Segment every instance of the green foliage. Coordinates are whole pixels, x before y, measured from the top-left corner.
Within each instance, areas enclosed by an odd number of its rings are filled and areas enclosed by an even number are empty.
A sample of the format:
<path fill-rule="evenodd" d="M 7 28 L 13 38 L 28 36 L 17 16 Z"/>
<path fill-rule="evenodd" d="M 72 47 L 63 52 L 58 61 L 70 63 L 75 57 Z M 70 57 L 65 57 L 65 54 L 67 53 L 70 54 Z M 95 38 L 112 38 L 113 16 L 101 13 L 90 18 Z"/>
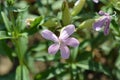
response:
<path fill-rule="evenodd" d="M 16 72 L 16 79 L 14 80 L 30 80 L 29 76 L 29 72 L 26 66 L 25 65 L 21 65 L 17 67 Z"/>
<path fill-rule="evenodd" d="M 73 5 L 75 6 L 74 7 L 72 11 L 72 16 L 74 16 L 78 14 L 82 9 L 83 8 L 86 1 L 87 0 L 79 0 L 75 2 L 77 3 Z"/>
<path fill-rule="evenodd" d="M 27 31 L 29 34 L 33 34 L 38 31 L 39 27 L 40 26 L 41 26 L 44 21 L 43 17 L 41 16 L 36 18 L 35 17 L 34 21 L 31 22 L 30 27 Z"/>
<path fill-rule="evenodd" d="M 9 21 L 9 20 L 4 12 L 1 12 L 2 17 L 5 24 L 6 29 L 9 31 L 11 31 L 11 25 Z"/>
<path fill-rule="evenodd" d="M 23 1 L 19 0 L 1 0 L 0 10 L 1 11 L 0 18 L 0 56 L 3 55 L 8 56 L 9 58 L 12 62 L 15 69 L 11 70 L 8 74 L 2 75 L 0 75 L 0 80 L 30 80 L 31 77 L 34 80 L 88 80 L 90 79 L 87 79 L 89 72 L 93 72 L 92 76 L 101 76 L 103 75 L 108 77 L 108 79 L 106 80 L 119 80 L 120 78 L 120 42 L 120 26 L 119 28 L 120 22 L 120 14 L 119 16 L 120 10 L 120 1 L 118 0 L 100 0 L 99 3 L 94 3 L 93 0 L 78 0 L 78 2 L 73 0 L 37 0 L 27 0 Z M 69 47 L 70 51 L 70 55 L 69 59 L 61 59 L 60 52 L 59 52 L 54 55 L 48 54 L 48 49 L 51 44 L 53 44 L 49 41 L 47 41 L 38 33 L 40 32 L 44 29 L 49 29 L 54 32 L 57 36 L 59 36 L 60 30 L 65 26 L 69 24 L 74 24 L 75 26 L 75 32 L 72 36 L 78 39 L 80 43 L 79 47 L 73 48 L 74 47 Z M 110 14 L 111 18 L 110 27 L 110 31 L 109 35 L 105 36 L 103 33 L 103 28 L 101 31 L 97 32 L 93 30 L 93 24 L 99 19 L 98 12 L 101 10 Z M 91 79 L 91 80 L 95 80 L 99 78 L 94 77 L 96 78 Z M 0 61 L 2 61 L 1 58 Z M 44 65 L 41 64 L 44 63 Z M 32 75 L 34 76 L 29 76 Z M 101 80 L 103 79 L 98 79 Z"/>
<path fill-rule="evenodd" d="M 0 31 L 0 39 L 8 39 L 13 38 L 9 35 L 10 34 L 5 31 Z"/>
<path fill-rule="evenodd" d="M 62 20 L 63 26 L 65 26 L 71 23 L 71 15 L 69 9 L 68 2 L 66 0 L 63 2 L 62 9 Z"/>

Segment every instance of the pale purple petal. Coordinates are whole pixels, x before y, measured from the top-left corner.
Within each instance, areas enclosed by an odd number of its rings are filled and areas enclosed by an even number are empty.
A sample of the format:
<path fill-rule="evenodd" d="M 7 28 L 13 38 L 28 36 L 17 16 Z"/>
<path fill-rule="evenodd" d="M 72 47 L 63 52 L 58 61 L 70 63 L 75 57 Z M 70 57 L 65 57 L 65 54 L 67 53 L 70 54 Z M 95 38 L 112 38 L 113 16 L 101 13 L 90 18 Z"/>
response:
<path fill-rule="evenodd" d="M 98 31 L 101 30 L 101 29 L 106 21 L 108 19 L 104 16 L 102 17 L 96 22 L 95 22 L 93 26 L 94 30 Z"/>
<path fill-rule="evenodd" d="M 106 14 L 106 13 L 100 10 L 98 13 L 100 16 L 101 14 L 101 16 Z"/>
<path fill-rule="evenodd" d="M 60 50 L 62 58 L 67 59 L 69 58 L 70 54 L 69 48 L 65 45 L 62 45 L 60 48 Z"/>
<path fill-rule="evenodd" d="M 59 39 L 65 39 L 69 37 L 75 30 L 75 26 L 73 24 L 69 24 L 71 25 L 68 25 L 61 30 Z"/>
<path fill-rule="evenodd" d="M 60 45 L 59 47 L 59 44 L 55 43 L 56 44 L 51 44 L 53 45 L 49 46 L 48 51 L 48 53 L 52 54 L 56 54 L 59 49 Z"/>
<path fill-rule="evenodd" d="M 93 2 L 98 3 L 100 1 L 98 0 L 93 0 Z"/>
<path fill-rule="evenodd" d="M 108 35 L 109 33 L 109 29 L 110 21 L 109 18 L 106 22 L 106 24 L 104 30 L 104 35 Z"/>
<path fill-rule="evenodd" d="M 79 41 L 75 38 L 71 37 L 72 38 L 68 38 L 63 42 L 66 44 L 72 47 L 77 47 L 79 45 Z"/>
<path fill-rule="evenodd" d="M 46 39 L 51 40 L 55 42 L 58 42 L 58 39 L 56 35 L 52 32 L 48 30 L 43 30 L 41 33 L 42 37 L 44 37 Z"/>

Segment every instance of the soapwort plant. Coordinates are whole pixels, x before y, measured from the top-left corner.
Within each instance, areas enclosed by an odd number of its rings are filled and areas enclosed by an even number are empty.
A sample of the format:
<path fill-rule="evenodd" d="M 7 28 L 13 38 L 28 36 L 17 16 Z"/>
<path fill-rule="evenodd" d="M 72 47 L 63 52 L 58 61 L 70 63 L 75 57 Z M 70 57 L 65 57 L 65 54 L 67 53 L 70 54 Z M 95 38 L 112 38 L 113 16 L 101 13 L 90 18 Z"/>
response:
<path fill-rule="evenodd" d="M 78 0 L 74 1 L 70 0 L 6 0 L 2 0 L 1 2 L 0 9 L 1 13 L 0 18 L 0 55 L 4 55 L 8 56 L 12 63 L 16 65 L 13 70 L 10 74 L 4 76 L 0 76 L 0 80 L 89 80 L 89 73 L 93 72 L 92 73 L 93 77 L 95 73 L 95 75 L 102 77 L 102 75 L 106 76 L 108 80 L 119 80 L 120 70 L 119 66 L 120 64 L 119 60 L 120 60 L 120 30 L 119 26 L 120 24 L 120 14 L 119 16 L 120 8 L 119 10 L 120 0 Z M 41 62 L 40 69 L 36 68 L 40 66 L 36 62 Z M 99 78 L 96 76 L 92 78 L 94 80 Z M 111 15 L 117 13 L 113 16 Z M 98 79 L 101 80 L 103 79 Z"/>

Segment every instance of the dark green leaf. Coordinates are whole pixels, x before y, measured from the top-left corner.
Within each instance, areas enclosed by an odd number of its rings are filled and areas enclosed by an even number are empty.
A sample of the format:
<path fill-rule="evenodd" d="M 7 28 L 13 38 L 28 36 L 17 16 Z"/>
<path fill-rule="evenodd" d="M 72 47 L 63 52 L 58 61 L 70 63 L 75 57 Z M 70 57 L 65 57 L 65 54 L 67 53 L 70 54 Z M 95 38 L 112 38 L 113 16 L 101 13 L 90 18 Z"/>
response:
<path fill-rule="evenodd" d="M 86 70 L 90 70 L 99 72 L 103 72 L 105 74 L 110 76 L 112 73 L 110 69 L 108 67 L 96 62 L 92 61 L 85 61 L 81 62 L 81 60 L 77 65 L 77 66 Z"/>
<path fill-rule="evenodd" d="M 0 80 L 15 80 L 15 72 L 13 72 L 11 73 L 6 75 L 0 76 Z"/>
<path fill-rule="evenodd" d="M 54 77 L 58 76 L 62 74 L 64 75 L 65 72 L 66 74 L 66 70 L 64 70 L 65 65 L 59 64 L 58 66 L 54 67 L 52 67 L 43 72 L 40 73 L 36 75 L 35 80 L 48 80 Z"/>
<path fill-rule="evenodd" d="M 13 50 L 12 52 L 11 47 L 10 49 L 4 40 L 1 40 L 0 43 L 0 53 L 4 55 L 7 55 L 10 59 L 12 62 L 13 58 L 12 54 Z"/>

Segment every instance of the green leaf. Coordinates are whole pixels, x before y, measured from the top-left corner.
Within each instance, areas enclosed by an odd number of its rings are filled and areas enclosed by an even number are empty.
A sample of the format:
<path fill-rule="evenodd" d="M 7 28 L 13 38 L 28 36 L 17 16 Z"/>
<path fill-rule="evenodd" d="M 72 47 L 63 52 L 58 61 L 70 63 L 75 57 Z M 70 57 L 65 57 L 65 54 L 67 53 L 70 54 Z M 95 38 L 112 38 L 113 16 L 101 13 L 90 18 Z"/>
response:
<path fill-rule="evenodd" d="M 119 53 L 116 60 L 115 65 L 120 70 L 120 67 L 119 67 L 120 66 L 120 50 L 119 50 Z M 120 49 L 120 48 L 119 48 Z"/>
<path fill-rule="evenodd" d="M 30 7 L 28 6 L 27 6 L 23 8 L 19 8 L 13 7 L 12 10 L 14 12 L 18 12 L 18 13 L 26 11 L 28 11 L 26 10 Z"/>
<path fill-rule="evenodd" d="M 77 55 L 80 56 L 76 58 L 79 60 L 76 61 L 87 61 L 91 59 L 92 57 L 92 53 L 87 51 L 84 51 L 79 54 Z"/>
<path fill-rule="evenodd" d="M 72 54 L 71 55 L 72 61 L 76 61 L 75 60 L 78 54 L 78 48 L 80 47 L 75 47 L 77 48 L 72 49 Z"/>
<path fill-rule="evenodd" d="M 120 1 L 118 0 L 113 0 L 112 5 L 113 3 L 114 8 L 118 10 L 119 12 L 120 10 Z"/>
<path fill-rule="evenodd" d="M 72 11 L 72 16 L 74 16 L 78 14 L 82 9 L 84 5 L 86 0 L 77 0 L 77 2 L 76 2 Z"/>
<path fill-rule="evenodd" d="M 86 47 L 90 45 L 90 40 L 88 39 L 85 40 L 80 43 L 79 49 L 82 50 L 86 48 Z"/>
<path fill-rule="evenodd" d="M 4 12 L 1 12 L 2 17 L 5 24 L 6 29 L 9 31 L 11 31 L 11 26 L 9 20 Z"/>
<path fill-rule="evenodd" d="M 110 76 L 112 74 L 110 69 L 107 67 L 99 63 L 92 61 L 82 61 L 84 62 L 80 61 L 77 65 L 77 66 L 86 70 L 90 70 L 99 72 L 103 72 L 105 74 Z"/>
<path fill-rule="evenodd" d="M 120 32 L 119 25 L 114 21 L 116 20 L 112 20 L 111 23 L 113 23 L 109 26 L 113 29 L 113 31 L 115 34 L 120 36 Z"/>
<path fill-rule="evenodd" d="M 25 11 L 23 12 L 18 13 L 18 15 L 16 21 L 16 25 L 15 29 L 19 32 L 23 31 L 26 27 L 26 23 L 25 20 L 27 13 Z"/>
<path fill-rule="evenodd" d="M 22 36 L 17 39 L 17 40 L 13 42 L 15 44 L 17 56 L 18 56 L 20 61 L 23 62 L 24 60 L 24 56 L 26 52 L 27 48 L 28 41 L 28 37 L 23 34 Z"/>
<path fill-rule="evenodd" d="M 93 24 L 95 21 L 95 19 L 90 19 L 83 21 L 78 27 L 78 29 L 88 28 L 93 26 Z"/>
<path fill-rule="evenodd" d="M 57 22 L 52 20 L 53 19 L 51 19 L 47 21 L 42 24 L 42 26 L 51 27 L 55 27 L 59 24 Z"/>
<path fill-rule="evenodd" d="M 30 80 L 29 76 L 30 77 L 29 75 L 29 71 L 25 65 L 21 65 L 17 67 L 16 72 L 16 80 Z"/>
<path fill-rule="evenodd" d="M 8 39 L 12 38 L 12 37 L 8 35 L 6 31 L 0 31 L 0 40 L 3 39 Z"/>
<path fill-rule="evenodd" d="M 96 45 L 101 45 L 103 43 L 108 39 L 109 39 L 109 36 L 104 36 L 103 32 L 101 32 L 97 35 L 99 36 L 96 36 L 96 37 L 92 39 L 91 44 L 92 47 L 95 48 L 98 46 Z M 94 43 L 95 43 L 95 44 L 94 45 Z"/>
<path fill-rule="evenodd" d="M 8 7 L 9 6 L 13 6 L 15 2 L 15 0 L 6 0 L 7 2 Z"/>
<path fill-rule="evenodd" d="M 36 18 L 35 19 L 33 22 L 32 21 L 30 26 L 31 28 L 36 27 L 42 23 L 43 22 L 43 18 L 44 17 L 40 16 Z"/>
<path fill-rule="evenodd" d="M 64 26 L 65 26 L 71 23 L 71 15 L 69 10 L 68 3 L 66 0 L 64 0 L 62 7 L 62 22 Z"/>
<path fill-rule="evenodd" d="M 44 22 L 44 18 L 41 16 L 39 17 L 38 17 L 32 22 L 31 23 L 30 28 L 25 32 L 28 32 L 30 35 L 33 34 L 39 30 L 38 27 Z"/>

